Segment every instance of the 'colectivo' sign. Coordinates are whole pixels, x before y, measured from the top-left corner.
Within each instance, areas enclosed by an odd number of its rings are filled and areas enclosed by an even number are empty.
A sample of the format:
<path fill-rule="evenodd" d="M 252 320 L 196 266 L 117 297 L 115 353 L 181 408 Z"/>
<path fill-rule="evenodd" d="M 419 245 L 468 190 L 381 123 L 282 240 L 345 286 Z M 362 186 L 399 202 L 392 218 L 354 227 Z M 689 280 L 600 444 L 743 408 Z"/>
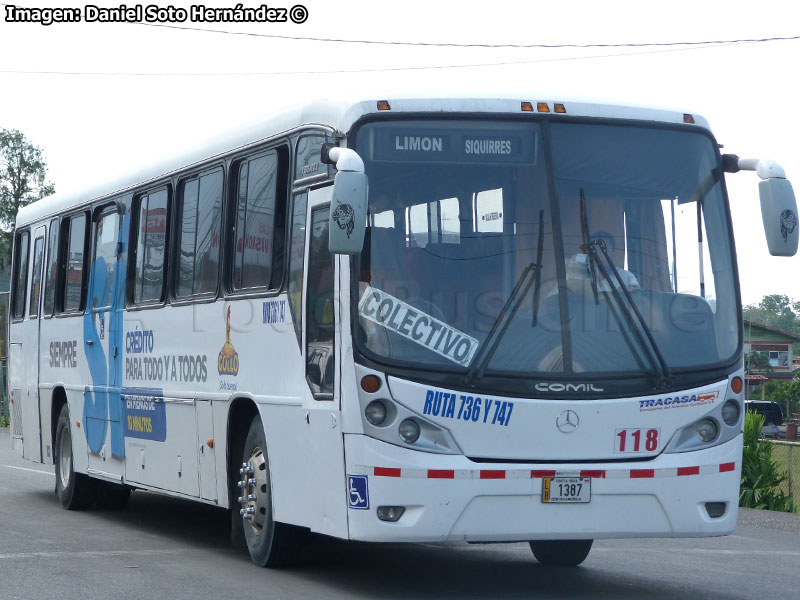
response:
<path fill-rule="evenodd" d="M 462 366 L 468 366 L 479 346 L 479 341 L 406 303 L 378 289 L 368 286 L 359 301 L 359 311 L 360 315 Z"/>

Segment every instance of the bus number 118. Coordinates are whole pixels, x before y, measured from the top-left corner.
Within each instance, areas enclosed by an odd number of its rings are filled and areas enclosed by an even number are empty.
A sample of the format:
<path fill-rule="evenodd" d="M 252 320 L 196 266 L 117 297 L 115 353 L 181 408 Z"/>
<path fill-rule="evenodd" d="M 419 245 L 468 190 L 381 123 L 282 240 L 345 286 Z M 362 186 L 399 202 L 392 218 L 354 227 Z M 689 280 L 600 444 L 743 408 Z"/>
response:
<path fill-rule="evenodd" d="M 654 452 L 658 448 L 659 436 L 659 429 L 652 428 L 650 429 L 620 429 L 615 432 L 615 453 L 625 453 Z"/>

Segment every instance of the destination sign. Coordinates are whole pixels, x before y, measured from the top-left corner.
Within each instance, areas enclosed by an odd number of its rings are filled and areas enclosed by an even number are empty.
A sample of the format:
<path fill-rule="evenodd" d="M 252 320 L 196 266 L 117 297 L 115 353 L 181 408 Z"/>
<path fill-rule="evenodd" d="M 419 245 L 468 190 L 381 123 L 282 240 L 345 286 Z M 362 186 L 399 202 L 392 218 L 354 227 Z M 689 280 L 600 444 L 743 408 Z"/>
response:
<path fill-rule="evenodd" d="M 532 132 L 527 132 L 516 129 L 482 129 L 468 130 L 405 126 L 407 127 L 377 127 L 372 141 L 373 147 L 370 156 L 377 161 L 451 162 L 484 163 L 534 163 L 536 156 L 536 139 Z"/>

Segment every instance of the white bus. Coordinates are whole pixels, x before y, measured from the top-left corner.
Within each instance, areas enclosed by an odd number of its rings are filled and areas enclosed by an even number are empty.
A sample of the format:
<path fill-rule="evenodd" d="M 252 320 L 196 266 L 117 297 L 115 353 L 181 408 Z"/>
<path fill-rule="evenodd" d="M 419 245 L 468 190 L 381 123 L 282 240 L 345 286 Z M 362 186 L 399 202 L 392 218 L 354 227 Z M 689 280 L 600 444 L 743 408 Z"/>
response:
<path fill-rule="evenodd" d="M 742 321 L 735 255 L 724 173 L 758 171 L 765 229 L 772 254 L 793 255 L 799 238 L 793 191 L 779 165 L 722 154 L 704 119 L 695 114 L 533 98 L 525 100 L 428 99 L 313 104 L 291 110 L 99 191 L 54 196 L 21 209 L 16 224 L 9 340 L 12 444 L 26 459 L 55 464 L 58 497 L 66 509 L 123 506 L 132 489 L 151 490 L 231 509 L 233 538 L 245 541 L 254 563 L 274 567 L 294 558 L 298 541 L 309 531 L 345 539 L 400 542 L 529 542 L 537 560 L 549 564 L 578 565 L 598 538 L 710 536 L 729 534 L 736 523 L 742 447 Z"/>

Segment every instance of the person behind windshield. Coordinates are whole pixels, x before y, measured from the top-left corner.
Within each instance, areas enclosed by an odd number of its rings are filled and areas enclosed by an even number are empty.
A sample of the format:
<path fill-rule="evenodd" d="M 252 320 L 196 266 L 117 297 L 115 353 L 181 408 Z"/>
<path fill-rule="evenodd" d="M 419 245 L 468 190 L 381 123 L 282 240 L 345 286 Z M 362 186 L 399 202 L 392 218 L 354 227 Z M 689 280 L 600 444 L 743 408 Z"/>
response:
<path fill-rule="evenodd" d="M 640 285 L 634 274 L 627 270 L 616 265 L 622 263 L 622 258 L 617 250 L 615 238 L 607 232 L 594 232 L 591 237 L 591 242 L 597 249 L 597 255 L 607 272 L 609 268 L 599 244 L 604 244 L 606 252 L 611 259 L 626 289 L 630 290 L 639 289 Z M 584 252 L 579 252 L 569 259 L 567 267 L 567 280 L 576 279 L 584 280 L 590 278 L 590 271 L 589 256 Z M 597 280 L 597 289 L 601 292 L 610 292 L 614 289 L 618 289 L 619 284 L 615 277 L 611 283 L 603 276 L 602 270 L 595 265 L 595 273 Z"/>

